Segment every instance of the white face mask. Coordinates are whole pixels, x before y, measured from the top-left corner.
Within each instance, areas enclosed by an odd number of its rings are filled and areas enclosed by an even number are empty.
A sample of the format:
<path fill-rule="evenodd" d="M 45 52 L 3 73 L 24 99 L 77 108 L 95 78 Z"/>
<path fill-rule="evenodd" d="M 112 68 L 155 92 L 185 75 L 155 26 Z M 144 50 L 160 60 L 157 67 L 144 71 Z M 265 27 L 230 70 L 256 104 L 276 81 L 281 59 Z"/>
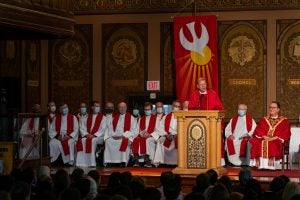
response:
<path fill-rule="evenodd" d="M 156 110 L 157 113 L 159 114 L 163 113 L 163 108 L 162 107 L 158 107 Z"/>
<path fill-rule="evenodd" d="M 54 113 L 56 110 L 56 106 L 51 106 L 50 109 L 50 111 Z"/>
<path fill-rule="evenodd" d="M 178 107 L 174 107 L 173 110 L 174 111 L 179 111 L 179 108 Z"/>

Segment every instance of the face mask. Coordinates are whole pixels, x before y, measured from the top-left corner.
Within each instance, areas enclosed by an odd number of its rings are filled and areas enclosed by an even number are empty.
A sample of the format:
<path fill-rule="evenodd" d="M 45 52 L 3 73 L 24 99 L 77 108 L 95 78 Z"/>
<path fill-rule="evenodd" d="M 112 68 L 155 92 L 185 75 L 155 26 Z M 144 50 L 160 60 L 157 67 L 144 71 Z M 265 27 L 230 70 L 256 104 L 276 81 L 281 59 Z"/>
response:
<path fill-rule="evenodd" d="M 139 114 L 139 110 L 137 109 L 133 109 L 133 114 L 134 116 L 138 116 Z"/>
<path fill-rule="evenodd" d="M 85 114 L 87 110 L 86 107 L 81 107 L 80 110 L 81 114 Z"/>
<path fill-rule="evenodd" d="M 105 111 L 105 113 L 109 114 L 113 112 L 113 109 L 109 108 L 106 108 Z"/>
<path fill-rule="evenodd" d="M 63 112 L 64 115 L 67 115 L 69 111 L 69 109 L 67 108 L 63 108 L 62 112 Z"/>
<path fill-rule="evenodd" d="M 99 113 L 100 111 L 100 107 L 94 107 L 94 113 Z"/>
<path fill-rule="evenodd" d="M 126 113 L 126 109 L 119 109 L 120 114 L 125 114 Z"/>
<path fill-rule="evenodd" d="M 152 115 L 151 114 L 151 110 L 147 110 L 146 112 L 145 110 L 145 115 L 148 116 Z"/>
<path fill-rule="evenodd" d="M 245 110 L 238 110 L 238 114 L 241 118 L 242 117 L 245 115 Z"/>
<path fill-rule="evenodd" d="M 174 107 L 173 110 L 174 111 L 179 111 L 179 108 L 178 107 Z"/>
<path fill-rule="evenodd" d="M 162 107 L 158 107 L 156 110 L 157 113 L 159 114 L 163 113 L 163 108 Z"/>
<path fill-rule="evenodd" d="M 51 106 L 50 109 L 50 111 L 54 113 L 56 110 L 56 106 Z"/>

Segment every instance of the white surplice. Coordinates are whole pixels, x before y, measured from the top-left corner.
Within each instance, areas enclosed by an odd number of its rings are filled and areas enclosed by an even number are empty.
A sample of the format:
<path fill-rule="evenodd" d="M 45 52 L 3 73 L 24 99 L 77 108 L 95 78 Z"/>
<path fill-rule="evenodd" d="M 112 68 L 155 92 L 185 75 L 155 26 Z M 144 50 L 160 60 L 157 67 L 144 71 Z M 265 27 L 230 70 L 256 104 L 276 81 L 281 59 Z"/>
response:
<path fill-rule="evenodd" d="M 250 149 L 248 145 L 247 150 L 246 157 L 240 157 L 240 152 L 241 142 L 243 138 L 244 137 L 248 135 L 248 136 L 252 137 L 253 131 L 254 131 L 256 127 L 256 123 L 252 118 L 252 127 L 250 131 L 248 133 L 246 121 L 246 116 L 241 117 L 239 116 L 237 120 L 236 126 L 234 131 L 233 134 L 234 138 L 233 142 L 235 151 L 235 154 L 231 155 L 228 155 L 228 161 L 234 165 L 238 166 L 243 165 L 249 165 L 250 163 Z M 228 152 L 227 149 L 227 138 L 232 135 L 232 118 L 225 129 L 225 151 Z"/>
<path fill-rule="evenodd" d="M 86 153 L 86 138 L 85 136 L 89 134 L 87 131 L 87 117 L 83 120 L 79 120 L 79 128 L 80 136 L 82 137 L 82 141 L 83 151 L 81 151 L 77 152 L 76 165 L 76 166 L 87 167 L 95 167 L 96 165 L 96 159 L 95 154 L 96 148 L 98 144 L 103 144 L 104 140 L 104 137 L 107 125 L 106 117 L 104 116 L 103 115 L 99 128 L 95 134 L 94 132 L 94 137 L 92 140 L 92 144 L 91 153 Z M 97 114 L 92 114 L 92 120 L 91 129 L 92 131 L 96 120 Z"/>
<path fill-rule="evenodd" d="M 137 123 L 135 118 L 131 115 L 131 119 L 130 130 L 125 132 L 124 133 L 124 128 L 125 114 L 121 115 L 120 116 L 114 132 L 113 128 L 113 124 L 112 123 L 113 119 L 107 115 L 107 130 L 105 133 L 104 140 L 105 144 L 104 159 L 104 165 L 107 163 L 120 163 L 124 162 L 127 164 L 129 160 L 129 156 L 131 149 L 131 144 L 133 140 L 136 136 L 136 132 L 135 131 Z M 121 145 L 122 139 L 117 139 L 111 138 L 114 136 L 123 136 L 129 139 L 129 142 L 125 152 L 118 151 Z"/>
<path fill-rule="evenodd" d="M 75 143 L 77 139 L 78 135 L 78 122 L 77 118 L 73 115 L 73 131 L 70 135 L 69 134 L 70 138 L 68 141 L 70 154 L 69 155 L 65 155 L 61 143 L 58 139 L 55 138 L 57 135 L 55 122 L 57 118 L 54 118 L 50 126 L 49 134 L 50 140 L 49 144 L 50 152 L 51 162 L 54 162 L 59 156 L 61 154 L 63 162 L 65 163 L 74 164 L 74 157 Z M 68 133 L 67 132 L 67 116 L 69 115 L 62 115 L 61 118 L 61 126 L 60 135 L 63 136 Z"/>
<path fill-rule="evenodd" d="M 39 117 L 35 117 L 37 118 L 34 118 L 33 127 L 31 130 L 29 126 L 31 119 L 31 118 L 26 119 L 22 126 L 20 130 L 20 138 L 19 157 L 22 160 L 29 149 L 31 145 L 34 141 L 34 134 L 38 134 L 39 128 L 39 121 L 40 121 Z M 34 148 L 32 150 L 27 159 L 36 159 L 40 157 L 39 154 L 39 141 Z"/>
<path fill-rule="evenodd" d="M 158 132 L 160 135 L 161 136 L 158 141 L 156 150 L 153 162 L 155 164 L 160 164 L 177 165 L 177 148 L 175 148 L 175 139 L 173 140 L 172 141 L 169 147 L 167 148 L 163 145 L 166 138 L 166 135 L 171 134 L 169 135 L 177 136 L 177 119 L 174 118 L 174 114 L 172 112 L 172 116 L 170 122 L 170 126 L 168 132 L 165 131 L 165 120 L 167 115 L 164 116 L 160 122 L 160 127 Z"/>

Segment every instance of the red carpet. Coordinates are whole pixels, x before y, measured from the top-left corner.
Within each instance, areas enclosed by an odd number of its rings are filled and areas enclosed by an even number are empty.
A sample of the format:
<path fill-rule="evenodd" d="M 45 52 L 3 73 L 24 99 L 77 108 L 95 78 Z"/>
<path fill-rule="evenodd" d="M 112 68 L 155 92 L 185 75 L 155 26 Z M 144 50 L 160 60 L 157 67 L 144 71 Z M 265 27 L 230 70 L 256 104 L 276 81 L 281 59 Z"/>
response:
<path fill-rule="evenodd" d="M 133 174 L 131 175 L 146 176 L 160 176 L 162 172 L 169 171 L 170 171 L 174 168 L 140 168 L 129 167 L 125 168 L 104 168 L 99 172 L 103 175 L 109 175 L 113 172 L 117 172 L 115 171 L 122 172 L 129 171 Z M 253 177 L 274 177 L 279 176 L 283 174 L 289 177 L 290 178 L 300 178 L 300 171 L 298 170 L 288 170 L 284 171 L 280 170 L 272 171 L 261 170 L 251 169 Z M 230 167 L 225 169 L 227 169 L 227 175 L 230 176 L 238 176 L 240 169 L 241 168 L 235 167 Z"/>

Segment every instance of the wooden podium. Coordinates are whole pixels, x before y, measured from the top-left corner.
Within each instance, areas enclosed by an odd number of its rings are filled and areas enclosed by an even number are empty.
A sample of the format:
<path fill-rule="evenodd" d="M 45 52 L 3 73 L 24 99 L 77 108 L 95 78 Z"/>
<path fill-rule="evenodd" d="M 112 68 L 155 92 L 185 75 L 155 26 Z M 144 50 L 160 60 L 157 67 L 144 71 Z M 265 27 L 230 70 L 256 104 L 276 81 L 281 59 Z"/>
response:
<path fill-rule="evenodd" d="M 177 118 L 178 136 L 178 167 L 173 170 L 174 173 L 180 174 L 193 175 L 197 175 L 210 169 L 216 169 L 220 174 L 220 170 L 222 170 L 221 163 L 221 125 L 222 119 L 225 115 L 225 111 L 211 110 L 191 110 L 189 111 L 178 111 L 174 112 L 174 116 Z"/>

